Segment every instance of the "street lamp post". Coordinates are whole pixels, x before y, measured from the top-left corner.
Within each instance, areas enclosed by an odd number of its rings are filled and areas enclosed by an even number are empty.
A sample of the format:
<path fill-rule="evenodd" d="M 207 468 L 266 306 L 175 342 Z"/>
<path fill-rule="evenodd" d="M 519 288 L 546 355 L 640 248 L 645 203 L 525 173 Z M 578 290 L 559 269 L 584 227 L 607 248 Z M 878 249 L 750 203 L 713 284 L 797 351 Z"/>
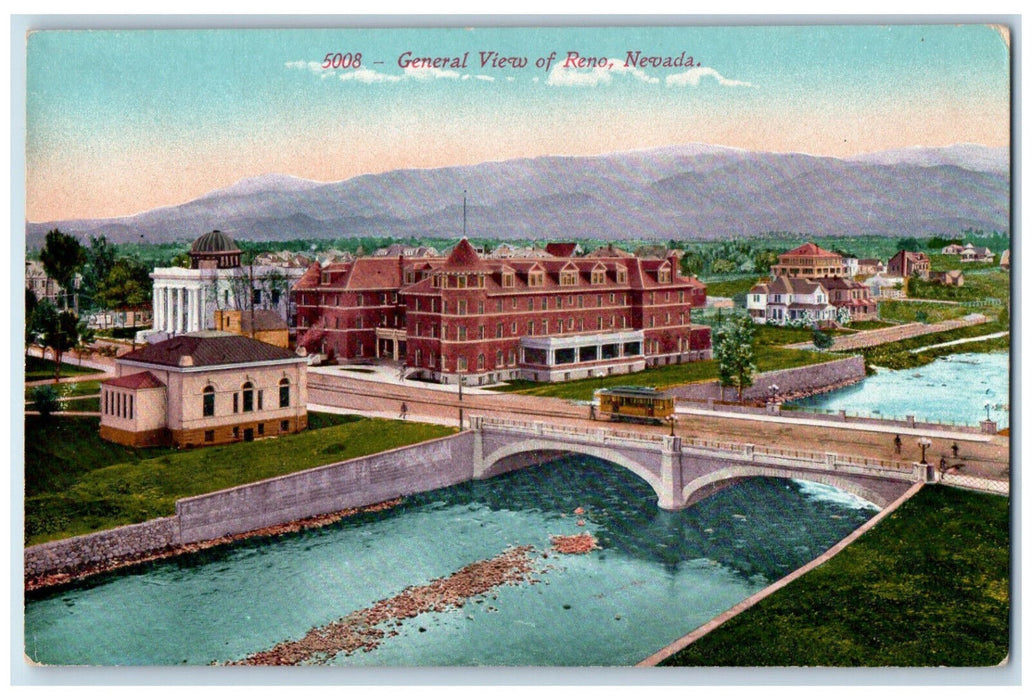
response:
<path fill-rule="evenodd" d="M 991 404 L 988 400 L 984 403 L 984 407 L 986 411 L 986 421 L 990 421 L 990 412 Z"/>
<path fill-rule="evenodd" d="M 922 450 L 921 455 L 921 464 L 927 464 L 926 459 L 926 449 L 932 444 L 931 440 L 925 437 L 923 437 L 918 440 L 918 443 Z"/>
<path fill-rule="evenodd" d="M 459 390 L 458 394 L 459 408 L 459 427 L 462 431 L 464 421 L 463 408 L 463 395 L 464 375 L 460 374 L 458 376 L 458 384 Z"/>
<path fill-rule="evenodd" d="M 670 436 L 673 437 L 675 436 L 676 415 L 672 415 L 667 418 L 670 424 Z"/>

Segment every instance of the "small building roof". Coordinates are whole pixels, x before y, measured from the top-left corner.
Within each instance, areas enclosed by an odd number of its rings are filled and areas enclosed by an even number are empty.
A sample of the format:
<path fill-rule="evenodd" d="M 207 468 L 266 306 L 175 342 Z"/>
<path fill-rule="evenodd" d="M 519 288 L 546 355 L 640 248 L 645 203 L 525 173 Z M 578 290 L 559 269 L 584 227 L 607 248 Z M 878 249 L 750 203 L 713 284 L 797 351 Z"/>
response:
<path fill-rule="evenodd" d="M 811 242 L 808 242 L 800 246 L 783 254 L 785 256 L 832 256 L 841 257 L 836 253 L 826 250 Z"/>
<path fill-rule="evenodd" d="M 129 389 L 134 390 L 164 387 L 166 385 L 158 379 L 155 375 L 148 371 L 141 372 L 110 379 L 102 382 L 102 385 Z"/>
<path fill-rule="evenodd" d="M 209 366 L 266 362 L 289 359 L 298 359 L 296 355 L 285 349 L 243 336 L 221 331 L 203 331 L 177 336 L 164 341 L 146 346 L 122 356 L 119 360 L 140 362 L 174 367 L 185 366 Z"/>

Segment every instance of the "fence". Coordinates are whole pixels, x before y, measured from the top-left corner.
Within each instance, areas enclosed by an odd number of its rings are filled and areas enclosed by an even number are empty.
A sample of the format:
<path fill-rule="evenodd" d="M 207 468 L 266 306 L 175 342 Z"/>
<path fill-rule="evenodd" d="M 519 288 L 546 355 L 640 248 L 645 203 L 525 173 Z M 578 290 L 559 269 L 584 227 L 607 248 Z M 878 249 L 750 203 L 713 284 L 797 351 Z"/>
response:
<path fill-rule="evenodd" d="M 952 473 L 947 473 L 941 476 L 940 482 L 943 484 L 956 487 L 1001 495 L 1009 496 L 1009 482 L 962 474 Z"/>

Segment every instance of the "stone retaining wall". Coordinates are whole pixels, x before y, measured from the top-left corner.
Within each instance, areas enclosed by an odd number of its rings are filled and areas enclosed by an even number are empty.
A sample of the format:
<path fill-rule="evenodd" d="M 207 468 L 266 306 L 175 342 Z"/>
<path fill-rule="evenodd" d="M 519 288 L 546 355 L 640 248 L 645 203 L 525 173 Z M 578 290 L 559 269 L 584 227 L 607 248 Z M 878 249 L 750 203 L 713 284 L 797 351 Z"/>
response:
<path fill-rule="evenodd" d="M 133 558 L 166 548 L 238 534 L 350 508 L 370 505 L 403 496 L 453 485 L 473 478 L 473 433 L 466 432 L 430 441 L 177 501 L 176 515 L 26 548 L 24 554 L 25 578 L 67 572 L 113 560 Z"/>
<path fill-rule="evenodd" d="M 764 400 L 769 394 L 769 387 L 777 384 L 779 396 L 783 397 L 788 394 L 811 394 L 854 383 L 863 379 L 866 375 L 863 357 L 858 355 L 851 357 L 803 367 L 765 372 L 754 375 L 754 385 L 743 392 L 743 399 L 748 400 Z M 699 383 L 672 388 L 668 391 L 680 399 L 697 401 L 720 400 L 722 387 L 715 381 Z M 737 393 L 732 387 L 724 390 L 725 400 L 737 400 Z"/>
<path fill-rule="evenodd" d="M 473 433 L 466 432 L 414 445 L 177 501 L 176 510 L 179 522 L 181 543 L 185 544 L 248 531 L 348 508 L 363 506 L 415 493 L 453 485 L 473 478 Z"/>
<path fill-rule="evenodd" d="M 32 577 L 69 571 L 85 566 L 122 558 L 134 557 L 144 553 L 169 547 L 178 543 L 178 519 L 174 516 L 151 520 L 146 522 L 42 544 L 26 548 L 24 555 L 25 577 Z"/>

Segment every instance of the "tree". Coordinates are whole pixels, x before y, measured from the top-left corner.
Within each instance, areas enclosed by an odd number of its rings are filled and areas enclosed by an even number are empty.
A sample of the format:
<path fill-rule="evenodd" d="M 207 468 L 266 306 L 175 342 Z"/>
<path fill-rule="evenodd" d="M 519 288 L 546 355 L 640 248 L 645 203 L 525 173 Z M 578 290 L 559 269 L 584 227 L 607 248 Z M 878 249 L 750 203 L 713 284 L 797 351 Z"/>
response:
<path fill-rule="evenodd" d="M 26 319 L 25 337 L 27 350 L 29 346 L 42 342 L 42 337 L 46 330 L 56 325 L 57 321 L 57 312 L 54 306 L 48 300 L 44 299 L 35 305 Z"/>
<path fill-rule="evenodd" d="M 915 237 L 906 237 L 899 240 L 896 246 L 898 250 L 904 250 L 910 252 L 918 252 L 924 247 Z"/>
<path fill-rule="evenodd" d="M 755 370 L 753 345 L 754 329 L 752 321 L 746 316 L 736 315 L 730 317 L 714 330 L 713 341 L 713 353 L 718 365 L 718 379 L 722 387 L 734 386 L 737 390 L 739 403 L 743 400 L 743 390 L 753 385 L 753 374 Z"/>
<path fill-rule="evenodd" d="M 826 351 L 832 347 L 834 340 L 831 334 L 819 329 L 814 329 L 813 334 L 813 343 L 816 348 L 821 351 Z"/>
<path fill-rule="evenodd" d="M 40 259 L 48 276 L 53 279 L 65 291 L 65 302 L 62 307 L 67 308 L 67 295 L 71 292 L 75 276 L 86 260 L 86 253 L 76 238 L 62 233 L 56 228 L 47 233 L 44 246 L 40 253 Z"/>
<path fill-rule="evenodd" d="M 82 320 L 78 322 L 76 331 L 77 331 L 75 348 L 79 358 L 79 364 L 81 367 L 83 355 L 88 347 L 95 341 L 95 334 L 94 329 L 90 328 L 86 320 Z"/>
<path fill-rule="evenodd" d="M 54 354 L 55 368 L 55 382 L 59 380 L 60 376 L 61 358 L 65 352 L 75 347 L 78 343 L 78 320 L 74 313 L 67 311 L 62 311 L 54 316 L 47 319 L 47 326 L 43 329 L 42 341 L 45 348 L 51 348 Z"/>
<path fill-rule="evenodd" d="M 31 396 L 34 408 L 38 411 L 43 420 L 47 421 L 52 413 L 60 409 L 59 394 L 53 385 L 38 385 L 32 389 Z"/>
<path fill-rule="evenodd" d="M 81 291 L 92 301 L 96 301 L 96 295 L 101 286 L 108 276 L 116 261 L 116 250 L 107 240 L 105 236 L 95 237 L 90 236 L 89 245 L 85 250 L 85 263 L 82 269 L 82 284 Z"/>
<path fill-rule="evenodd" d="M 97 291 L 96 297 L 105 308 L 121 311 L 140 308 L 151 301 L 153 283 L 149 275 L 149 270 L 141 263 L 129 258 L 118 258 Z"/>

